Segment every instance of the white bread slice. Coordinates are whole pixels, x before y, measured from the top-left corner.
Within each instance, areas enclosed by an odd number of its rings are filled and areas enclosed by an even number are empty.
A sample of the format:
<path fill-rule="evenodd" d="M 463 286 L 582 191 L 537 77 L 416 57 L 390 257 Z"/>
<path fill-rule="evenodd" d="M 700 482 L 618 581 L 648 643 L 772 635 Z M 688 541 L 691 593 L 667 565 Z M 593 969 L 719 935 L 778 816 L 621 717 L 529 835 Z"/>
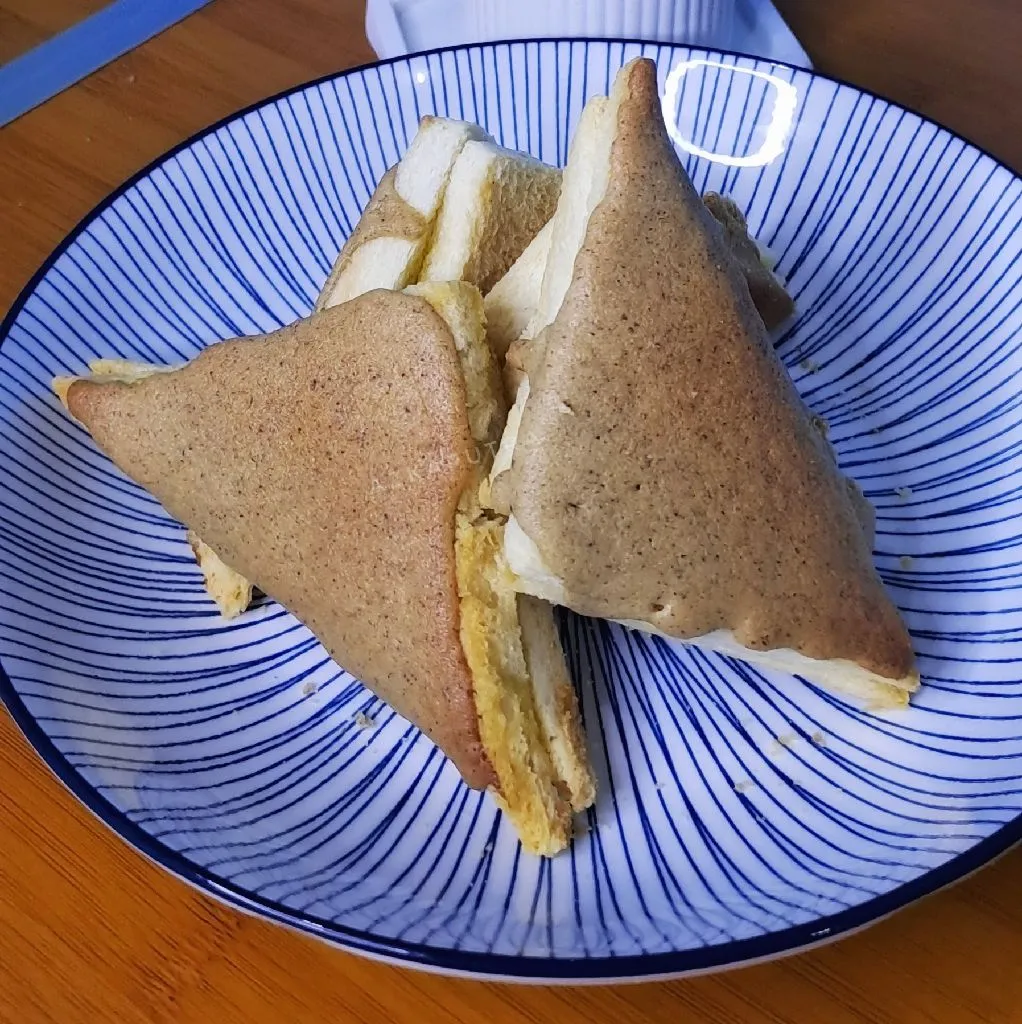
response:
<path fill-rule="evenodd" d="M 226 619 L 233 619 L 247 610 L 252 600 L 254 587 L 249 580 L 222 561 L 215 551 L 201 540 L 193 531 L 188 531 L 187 539 L 203 576 L 205 589 L 217 605 L 221 615 Z"/>
<path fill-rule="evenodd" d="M 486 341 L 481 297 L 476 287 L 456 282 L 427 282 L 405 290 L 426 299 L 451 327 L 464 378 L 470 429 L 481 456 L 477 475 L 459 504 L 455 527 L 455 548 L 461 616 L 460 637 L 472 677 L 481 739 L 499 780 L 499 793 L 495 794 L 529 852 L 550 856 L 565 848 L 571 837 L 573 811 L 589 806 L 594 798 L 594 782 L 583 739 L 577 699 L 564 665 L 550 607 L 518 596 L 503 554 L 503 520 L 485 513 L 478 500 L 478 488 L 486 476 L 487 444 L 500 433 L 505 407 L 497 363 Z"/>
<path fill-rule="evenodd" d="M 478 125 L 450 119 L 428 116 L 423 118 L 417 133 L 403 157 L 382 179 L 357 226 L 341 251 L 316 303 L 317 311 L 336 305 L 376 288 L 401 289 L 417 279 L 454 164 L 466 143 L 491 139 Z"/>
<path fill-rule="evenodd" d="M 505 386 L 509 393 L 517 394 L 520 387 L 527 382 L 523 364 L 525 353 L 531 343 L 554 318 L 571 281 L 575 253 L 582 242 L 589 216 L 606 188 L 606 166 L 612 141 L 615 114 L 607 97 L 598 96 L 590 99 L 584 108 L 569 148 L 568 163 L 563 173 L 561 193 L 556 210 L 547 227 L 548 238 L 540 244 L 532 258 L 536 264 L 527 265 L 517 285 L 521 307 L 514 317 L 516 323 L 529 313 L 525 327 L 507 348 L 504 372 Z M 500 442 L 506 458 L 497 458 L 502 467 L 492 477 L 509 467 L 514 437 Z M 524 396 L 508 421 L 516 432 L 520 420 Z M 537 274 L 538 264 L 544 249 L 542 275 Z M 541 279 L 537 290 L 535 284 L 537 276 Z"/>
<path fill-rule="evenodd" d="M 532 344 L 557 315 L 573 278 L 575 259 L 585 239 L 589 218 L 606 192 L 609 183 L 610 157 L 624 91 L 616 85 L 608 99 L 598 98 L 587 103 L 571 146 L 558 206 L 551 223 L 549 250 L 536 310 L 522 337 L 522 345 Z M 875 708 L 904 707 L 919 681 L 917 672 L 901 680 L 880 676 L 850 661 L 811 659 L 792 650 L 751 650 L 739 644 L 729 630 L 719 630 L 686 641 L 766 668 L 796 674 L 815 683 L 856 698 Z M 504 531 L 505 554 L 520 592 L 554 603 L 565 603 L 565 584 L 547 566 L 534 542 L 512 514 Z M 529 378 L 523 375 L 491 473 L 492 505 L 504 512 L 511 511 L 501 491 L 501 474 L 511 466 L 523 411 L 530 394 Z M 625 625 L 652 633 L 661 632 L 649 622 L 628 621 Z"/>
<path fill-rule="evenodd" d="M 562 177 L 561 195 L 552 219 L 550 244 L 536 311 L 524 333 L 526 338 L 534 339 L 544 327 L 552 323 L 562 303 L 572 279 L 575 256 L 583 242 L 590 215 L 606 190 L 608 180 L 610 151 L 615 133 L 618 99 L 594 96 L 585 106 L 569 148 L 568 162 Z"/>
<path fill-rule="evenodd" d="M 529 156 L 503 148 L 491 142 L 469 141 L 464 145 L 452 168 L 430 247 L 420 277 L 421 281 L 461 280 L 476 285 L 485 295 L 508 270 L 553 213 L 560 189 L 560 171 Z"/>
<path fill-rule="evenodd" d="M 544 730 L 547 747 L 554 769 L 567 788 L 572 808 L 576 812 L 591 806 L 595 798 L 595 782 L 586 747 L 576 693 L 568 672 L 551 605 L 527 595 L 518 594 L 517 606 L 522 642 L 538 716 Z"/>
<path fill-rule="evenodd" d="M 596 96 L 587 101 L 569 147 L 568 161 L 563 173 L 560 194 L 556 210 L 547 227 L 546 255 L 538 294 L 527 292 L 522 306 L 534 306 L 525 329 L 507 352 L 505 383 L 516 395 L 489 478 L 489 487 L 484 493 L 485 500 L 502 512 L 509 511 L 500 496 L 499 477 L 510 468 L 524 406 L 529 394 L 529 383 L 521 362 L 522 352 L 555 317 L 571 282 L 576 254 L 583 242 L 589 217 L 606 190 L 608 180 L 610 151 L 615 132 L 617 108 L 608 97 Z M 522 275 L 521 292 L 534 282 L 536 265 L 526 267 L 529 276 Z M 541 247 L 533 257 L 538 263 Z"/>
<path fill-rule="evenodd" d="M 428 221 L 432 221 L 440 210 L 454 164 L 466 144 L 471 141 L 493 142 L 491 136 L 480 126 L 474 123 L 427 115 L 421 121 L 419 130 L 397 165 L 395 187 L 398 195 L 413 209 Z"/>
<path fill-rule="evenodd" d="M 521 337 L 536 311 L 552 234 L 552 222 L 548 221 L 533 239 L 508 271 L 483 298 L 486 318 L 487 339 L 498 358 L 503 359 L 512 343 Z"/>
<path fill-rule="evenodd" d="M 393 236 L 367 239 L 351 253 L 346 262 L 335 266 L 336 274 L 329 281 L 315 307 L 319 311 L 348 301 L 376 288 L 399 290 L 415 280 L 417 267 L 421 262 L 425 233 L 416 241 Z"/>

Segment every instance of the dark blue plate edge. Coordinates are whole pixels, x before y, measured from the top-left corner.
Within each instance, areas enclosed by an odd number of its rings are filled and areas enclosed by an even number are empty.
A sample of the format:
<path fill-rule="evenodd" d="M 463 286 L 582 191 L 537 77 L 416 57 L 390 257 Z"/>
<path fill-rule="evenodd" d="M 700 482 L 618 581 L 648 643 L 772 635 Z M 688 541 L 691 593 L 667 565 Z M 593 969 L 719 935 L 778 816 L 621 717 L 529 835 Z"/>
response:
<path fill-rule="evenodd" d="M 0 699 L 22 733 L 53 773 L 104 824 L 154 862 L 204 892 L 231 905 L 326 940 L 348 950 L 411 966 L 457 973 L 549 982 L 615 981 L 697 973 L 795 953 L 801 949 L 857 931 L 971 874 L 1022 841 L 1022 813 L 962 854 L 887 893 L 839 913 L 758 937 L 690 950 L 628 957 L 578 958 L 544 958 L 476 953 L 378 938 L 322 918 L 297 912 L 243 890 L 198 866 L 151 836 L 93 788 L 62 754 L 31 715 L 0 662 Z M 847 87 L 910 113 L 959 139 L 1017 178 L 997 157 L 918 111 L 836 77 L 746 53 L 626 38 L 542 37 L 449 46 L 373 61 L 290 87 L 224 117 L 195 133 L 133 174 L 80 220 L 28 281 L 0 325 L 0 347 L 27 301 L 58 259 L 98 217 L 122 195 L 164 163 L 228 123 L 303 90 L 331 81 L 421 56 L 530 43 L 571 43 L 632 45 L 713 54 L 771 64 Z"/>

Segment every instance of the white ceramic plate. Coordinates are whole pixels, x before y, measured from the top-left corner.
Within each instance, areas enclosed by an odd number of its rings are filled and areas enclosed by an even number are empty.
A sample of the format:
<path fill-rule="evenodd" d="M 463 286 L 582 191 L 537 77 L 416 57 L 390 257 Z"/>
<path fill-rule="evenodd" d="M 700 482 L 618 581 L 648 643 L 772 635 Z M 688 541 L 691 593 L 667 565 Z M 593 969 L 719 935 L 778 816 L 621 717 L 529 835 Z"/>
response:
<path fill-rule="evenodd" d="M 1020 181 L 993 160 L 936 125 L 870 95 L 800 70 L 667 46 L 549 41 L 473 47 L 399 59 L 320 81 L 259 105 L 204 132 L 120 188 L 64 242 L 22 295 L 0 331 L 0 687 L 10 711 L 54 771 L 99 816 L 150 857 L 219 898 L 363 952 L 414 965 L 501 977 L 572 980 L 632 978 L 706 969 L 783 953 L 863 925 L 974 869 L 1019 838 L 1022 807 L 1022 499 Z M 426 111 L 481 121 L 499 140 L 560 164 L 585 97 L 606 91 L 617 67 L 640 52 L 658 60 L 669 123 L 697 186 L 733 193 L 790 282 L 801 316 L 777 343 L 805 399 L 829 421 L 842 466 L 859 480 L 878 510 L 876 563 L 910 626 L 926 683 L 910 712 L 876 717 L 799 681 L 569 615 L 562 622 L 601 786 L 587 832 L 552 862 L 524 856 L 490 800 L 467 789 L 434 747 L 331 662 L 304 626 L 270 601 L 226 625 L 206 598 L 179 524 L 110 465 L 50 395 L 49 379 L 100 355 L 177 362 L 218 338 L 269 330 L 308 312 L 335 255 L 386 167 L 396 161 Z"/>

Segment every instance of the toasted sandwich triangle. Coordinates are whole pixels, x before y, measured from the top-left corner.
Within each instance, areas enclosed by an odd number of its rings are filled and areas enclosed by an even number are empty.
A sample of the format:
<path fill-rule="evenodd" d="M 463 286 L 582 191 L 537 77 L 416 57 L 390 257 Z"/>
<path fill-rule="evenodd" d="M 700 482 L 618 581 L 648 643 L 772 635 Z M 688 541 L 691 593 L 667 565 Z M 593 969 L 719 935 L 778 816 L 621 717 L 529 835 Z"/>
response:
<path fill-rule="evenodd" d="M 576 176 L 569 160 L 552 234 L 534 340 L 524 348 L 527 388 L 508 469 L 494 488 L 512 514 L 505 545 L 523 590 L 592 614 L 704 644 L 778 666 L 881 703 L 899 704 L 919 684 L 909 637 L 874 568 L 868 533 L 826 441 L 775 353 L 721 229 L 707 211 L 679 162 L 664 126 L 653 64 L 639 59 L 622 70 L 602 115 L 590 121 L 597 139 L 572 143 L 598 160 Z M 587 194 L 571 194 L 576 179 Z"/>
<path fill-rule="evenodd" d="M 478 462 L 469 427 L 464 384 L 450 329 L 423 298 L 378 290 L 266 336 L 218 343 L 183 368 L 131 383 L 78 380 L 68 390 L 68 408 L 120 468 L 149 491 L 239 573 L 291 610 L 318 636 L 331 656 L 439 744 L 472 786 L 492 785 L 494 777 L 480 742 L 471 678 L 460 644 L 454 541 L 455 510 Z M 374 343 L 383 325 L 395 342 L 387 347 Z"/>

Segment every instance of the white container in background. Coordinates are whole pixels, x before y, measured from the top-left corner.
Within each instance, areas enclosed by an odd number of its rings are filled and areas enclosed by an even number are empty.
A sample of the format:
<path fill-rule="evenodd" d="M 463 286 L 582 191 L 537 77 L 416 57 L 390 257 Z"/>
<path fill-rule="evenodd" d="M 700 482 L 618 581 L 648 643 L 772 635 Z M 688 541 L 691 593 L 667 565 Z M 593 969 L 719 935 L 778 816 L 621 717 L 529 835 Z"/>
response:
<path fill-rule="evenodd" d="M 735 0 L 545 0 L 539 3 L 519 0 L 465 0 L 477 39 L 508 39 L 526 36 L 560 35 L 574 37 L 602 37 L 663 40 L 682 40 L 693 45 L 724 46 L 730 39 L 734 20 Z M 435 4 L 438 0 L 418 0 L 419 3 Z"/>
<path fill-rule="evenodd" d="M 769 0 L 367 0 L 366 28 L 369 41 L 381 58 L 451 45 L 504 39 L 558 37 L 626 38 L 678 43 L 747 53 L 806 67 L 811 66 L 808 57 Z"/>

